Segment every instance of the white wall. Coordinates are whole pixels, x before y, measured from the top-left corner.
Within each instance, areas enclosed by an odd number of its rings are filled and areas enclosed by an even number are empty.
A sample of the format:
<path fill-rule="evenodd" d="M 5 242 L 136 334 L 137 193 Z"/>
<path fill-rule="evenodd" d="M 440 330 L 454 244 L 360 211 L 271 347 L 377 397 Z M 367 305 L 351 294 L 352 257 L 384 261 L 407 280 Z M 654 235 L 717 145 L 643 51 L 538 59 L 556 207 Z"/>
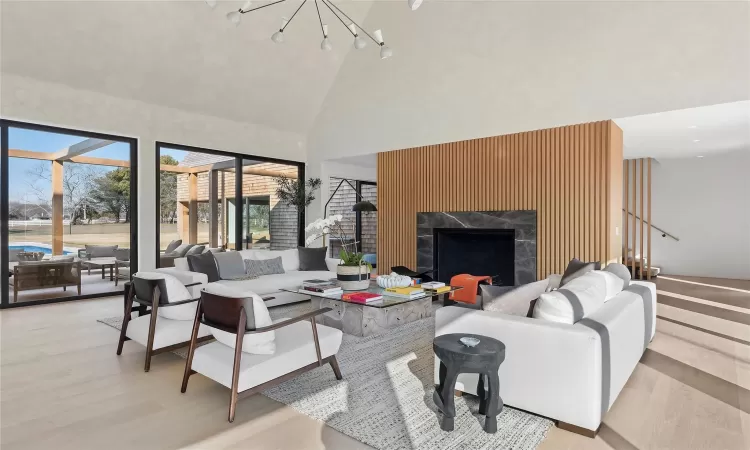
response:
<path fill-rule="evenodd" d="M 271 128 L 196 114 L 137 101 L 124 99 L 13 75 L 0 74 L 0 116 L 9 119 L 138 138 L 138 227 L 139 269 L 154 268 L 156 243 L 155 228 L 155 141 L 161 141 L 239 153 L 301 161 L 305 160 L 305 137 L 297 134 L 275 130 Z"/>
<path fill-rule="evenodd" d="M 662 268 L 662 273 L 667 274 L 750 279 L 750 173 L 750 148 L 726 153 L 708 154 L 703 158 L 663 159 L 652 165 L 652 223 L 678 237 L 678 242 L 668 238 L 662 238 L 656 230 L 652 230 L 652 265 Z"/>
<path fill-rule="evenodd" d="M 425 2 L 416 13 L 409 13 L 401 2 L 375 2 L 363 25 L 368 29 L 383 28 L 384 39 L 395 52 L 393 58 L 384 61 L 372 56 L 372 47 L 348 53 L 308 137 L 308 152 L 325 159 L 364 154 L 670 110 L 750 99 L 750 35 L 747 20 L 750 8 L 747 2 L 686 2 L 593 1 L 455 2 Z"/>

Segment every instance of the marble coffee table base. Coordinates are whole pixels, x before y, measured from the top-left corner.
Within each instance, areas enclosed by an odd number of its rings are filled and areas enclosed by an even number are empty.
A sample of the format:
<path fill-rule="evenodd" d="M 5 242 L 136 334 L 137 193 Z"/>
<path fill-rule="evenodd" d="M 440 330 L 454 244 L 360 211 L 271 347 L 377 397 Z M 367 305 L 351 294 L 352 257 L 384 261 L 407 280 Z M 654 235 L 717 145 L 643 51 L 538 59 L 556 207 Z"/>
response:
<path fill-rule="evenodd" d="M 401 325 L 432 316 L 432 296 L 384 308 L 377 308 L 364 305 L 323 298 L 311 297 L 312 306 L 317 309 L 325 307 L 332 308 L 332 311 L 318 317 L 316 322 L 339 329 L 348 334 L 363 337 L 381 334 Z"/>

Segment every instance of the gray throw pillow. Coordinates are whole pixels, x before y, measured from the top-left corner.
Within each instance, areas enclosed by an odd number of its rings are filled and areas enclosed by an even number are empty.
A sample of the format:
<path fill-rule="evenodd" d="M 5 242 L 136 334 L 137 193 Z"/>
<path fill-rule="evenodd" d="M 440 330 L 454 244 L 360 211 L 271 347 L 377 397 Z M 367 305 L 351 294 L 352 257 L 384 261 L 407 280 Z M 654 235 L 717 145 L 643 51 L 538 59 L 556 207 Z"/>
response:
<path fill-rule="evenodd" d="M 165 253 L 164 256 L 181 257 L 185 257 L 190 249 L 195 245 L 193 244 L 181 244 L 172 251 L 168 253 Z"/>
<path fill-rule="evenodd" d="M 562 286 L 576 278 L 581 276 L 588 272 L 595 270 L 600 270 L 601 266 L 600 262 L 584 262 L 574 258 L 569 263 L 562 277 L 560 284 Z"/>
<path fill-rule="evenodd" d="M 326 263 L 327 247 L 316 247 L 312 248 L 302 247 L 298 247 L 299 259 L 300 263 L 299 268 L 300 271 L 329 271 Z"/>
<path fill-rule="evenodd" d="M 185 255 L 186 256 L 191 255 L 195 255 L 203 253 L 205 246 L 206 245 L 195 245 L 189 249 Z"/>
<path fill-rule="evenodd" d="M 249 259 L 244 261 L 247 275 L 254 277 L 276 274 L 281 274 L 285 273 L 282 263 L 281 256 L 275 258 L 262 260 L 257 260 Z"/>
<path fill-rule="evenodd" d="M 219 281 L 220 279 L 217 264 L 212 253 L 209 252 L 198 255 L 188 255 L 187 260 L 190 271 L 202 273 L 207 275 L 209 283 Z"/>
<path fill-rule="evenodd" d="M 624 282 L 623 289 L 627 288 L 630 285 L 631 277 L 630 271 L 628 269 L 625 265 L 618 263 L 610 263 L 602 270 L 612 273 L 617 276 L 621 278 Z"/>
<path fill-rule="evenodd" d="M 504 313 L 502 314 L 515 315 L 525 317 L 531 317 L 535 303 L 539 296 L 545 292 L 548 285 L 548 279 L 538 281 L 519 286 L 499 286 L 485 285 L 481 286 L 483 303 L 483 310 Z"/>
<path fill-rule="evenodd" d="M 119 248 L 115 250 L 115 258 L 120 261 L 129 261 L 130 259 L 130 249 L 119 249 Z"/>
<path fill-rule="evenodd" d="M 85 245 L 86 253 L 89 258 L 111 257 L 115 257 L 115 253 L 119 246 L 117 245 L 110 246 L 92 245 Z"/>
<path fill-rule="evenodd" d="M 169 253 L 173 252 L 176 248 L 182 244 L 182 239 L 177 239 L 179 240 L 174 240 L 169 243 L 165 250 L 165 253 Z"/>
<path fill-rule="evenodd" d="M 235 251 L 230 251 L 232 252 L 211 253 L 216 261 L 218 268 L 220 279 L 227 280 L 243 277 L 246 275 L 244 262 L 239 252 Z"/>

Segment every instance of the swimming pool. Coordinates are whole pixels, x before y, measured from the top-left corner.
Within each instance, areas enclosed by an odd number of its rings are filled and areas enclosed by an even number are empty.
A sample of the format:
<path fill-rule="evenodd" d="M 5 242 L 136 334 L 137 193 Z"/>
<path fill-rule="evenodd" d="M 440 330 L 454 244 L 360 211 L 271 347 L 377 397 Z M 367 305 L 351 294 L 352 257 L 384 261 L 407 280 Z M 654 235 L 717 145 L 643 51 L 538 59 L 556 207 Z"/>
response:
<path fill-rule="evenodd" d="M 21 250 L 27 252 L 41 252 L 45 254 L 51 254 L 52 252 L 51 247 L 40 245 L 29 245 L 23 244 L 25 245 L 10 245 L 8 250 Z M 63 253 L 64 255 L 75 254 L 72 251 L 64 250 Z"/>

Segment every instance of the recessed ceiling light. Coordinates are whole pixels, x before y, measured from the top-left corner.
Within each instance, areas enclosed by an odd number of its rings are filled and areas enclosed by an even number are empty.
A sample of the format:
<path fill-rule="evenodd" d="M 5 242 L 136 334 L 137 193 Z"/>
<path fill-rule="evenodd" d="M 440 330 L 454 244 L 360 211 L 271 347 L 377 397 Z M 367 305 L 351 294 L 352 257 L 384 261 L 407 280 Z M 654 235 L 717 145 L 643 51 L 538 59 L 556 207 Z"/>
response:
<path fill-rule="evenodd" d="M 696 125 L 692 125 L 687 127 L 690 129 L 696 129 L 697 127 Z"/>
<path fill-rule="evenodd" d="M 695 143 L 700 142 L 700 139 L 694 139 L 693 142 Z"/>
<path fill-rule="evenodd" d="M 702 158 L 705 156 L 701 155 L 697 155 L 696 158 Z"/>

